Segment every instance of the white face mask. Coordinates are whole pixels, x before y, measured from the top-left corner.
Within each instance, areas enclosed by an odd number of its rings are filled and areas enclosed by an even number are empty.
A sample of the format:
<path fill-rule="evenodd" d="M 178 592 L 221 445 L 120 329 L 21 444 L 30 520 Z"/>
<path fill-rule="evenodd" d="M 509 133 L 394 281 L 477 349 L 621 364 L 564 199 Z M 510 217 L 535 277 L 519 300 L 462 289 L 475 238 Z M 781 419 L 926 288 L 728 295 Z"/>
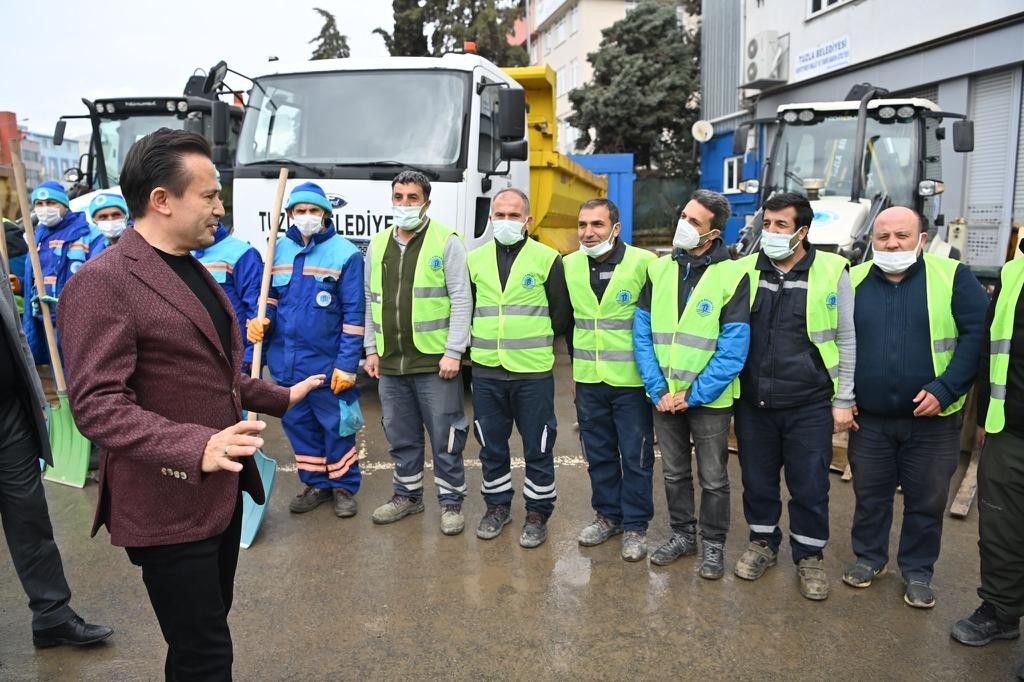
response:
<path fill-rule="evenodd" d="M 680 218 L 677 224 L 676 230 L 673 239 L 673 246 L 678 249 L 687 250 L 693 249 L 699 245 L 701 236 L 697 230 L 685 218 Z"/>
<path fill-rule="evenodd" d="M 293 223 L 301 235 L 308 238 L 315 234 L 319 233 L 322 229 L 323 224 L 321 216 L 306 214 L 304 215 L 295 215 L 293 218 Z"/>
<path fill-rule="evenodd" d="M 774 261 L 780 261 L 789 258 L 795 251 L 795 245 L 792 241 L 797 234 L 788 234 L 774 233 L 763 231 L 761 238 L 761 248 L 767 257 Z"/>
<path fill-rule="evenodd" d="M 114 239 L 119 238 L 126 229 L 127 225 L 127 219 L 114 219 L 116 220 L 97 221 L 96 225 L 100 232 L 108 239 Z"/>
<path fill-rule="evenodd" d="M 40 224 L 51 227 L 55 226 L 61 222 L 60 208 L 55 206 L 40 206 L 33 209 L 38 219 Z"/>
<path fill-rule="evenodd" d="M 425 204 L 418 206 L 392 206 L 393 220 L 398 228 L 408 231 L 418 231 L 425 223 L 422 218 L 422 214 Z"/>
<path fill-rule="evenodd" d="M 917 243 L 913 249 L 908 251 L 874 251 L 872 258 L 873 262 L 886 274 L 899 274 L 904 272 L 916 262 L 923 234 L 920 235 Z"/>
<path fill-rule="evenodd" d="M 610 235 L 608 239 L 592 246 L 588 246 L 580 242 L 580 251 L 592 258 L 598 258 L 608 253 L 614 247 L 615 235 Z"/>
<path fill-rule="evenodd" d="M 511 246 L 523 240 L 525 236 L 523 229 L 526 223 L 509 220 L 492 220 L 492 229 L 495 240 L 506 246 Z"/>

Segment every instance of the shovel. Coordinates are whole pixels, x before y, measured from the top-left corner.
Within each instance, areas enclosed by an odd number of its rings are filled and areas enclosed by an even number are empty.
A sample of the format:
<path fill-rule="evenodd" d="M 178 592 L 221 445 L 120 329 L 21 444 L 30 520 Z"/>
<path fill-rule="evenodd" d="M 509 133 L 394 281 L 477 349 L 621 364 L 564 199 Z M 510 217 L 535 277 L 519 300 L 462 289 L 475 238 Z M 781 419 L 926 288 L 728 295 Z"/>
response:
<path fill-rule="evenodd" d="M 277 472 L 277 462 L 264 454 L 261 449 L 256 451 L 254 458 L 264 487 L 265 501 L 262 505 L 256 503 L 246 492 L 243 496 L 243 512 L 240 547 L 248 549 L 254 541 L 265 515 L 270 499 Z M 271 217 L 272 228 L 268 238 L 258 308 L 257 319 L 265 318 L 271 280 L 271 275 L 276 247 L 279 218 L 281 214 L 288 175 L 288 168 L 282 168 L 279 173 L 277 189 Z M 255 379 L 260 378 L 262 366 L 262 340 L 254 345 L 251 377 Z M 251 413 L 247 419 L 257 419 L 258 415 Z"/>
<path fill-rule="evenodd" d="M 80 432 L 75 424 L 70 408 L 64 372 L 48 303 L 40 299 L 39 304 L 43 321 L 59 404 L 51 408 L 48 424 L 53 465 L 46 468 L 45 479 L 51 481 L 79 488 L 84 488 L 87 476 L 91 450 L 91 444 Z M 35 289 L 38 295 L 46 294 L 37 245 L 29 217 L 31 209 L 26 186 L 25 171 L 20 149 L 20 140 L 10 140 L 11 153 L 17 193 L 25 226 L 25 235 L 33 269 Z"/>

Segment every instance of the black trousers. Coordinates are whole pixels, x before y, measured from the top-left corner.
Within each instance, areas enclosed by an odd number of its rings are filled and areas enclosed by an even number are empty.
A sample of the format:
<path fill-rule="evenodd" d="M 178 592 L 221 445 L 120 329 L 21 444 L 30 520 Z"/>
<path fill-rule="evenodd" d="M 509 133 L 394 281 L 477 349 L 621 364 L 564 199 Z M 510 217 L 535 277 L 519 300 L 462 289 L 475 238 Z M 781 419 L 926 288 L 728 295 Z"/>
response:
<path fill-rule="evenodd" d="M 1024 439 L 1004 431 L 988 435 L 979 463 L 978 476 L 979 506 L 979 545 L 981 564 L 981 585 L 978 591 L 979 596 L 993 605 L 1002 619 L 1011 620 L 1024 616 L 1024 453 Z"/>
<path fill-rule="evenodd" d="M 234 578 L 238 559 L 242 512 L 242 505 L 239 499 L 232 520 L 223 533 L 200 541 L 160 546 L 125 548 L 132 563 L 142 568 L 143 579 L 168 648 L 165 664 L 165 676 L 168 681 L 230 680 L 233 657 L 232 644 L 227 618 L 232 603 Z"/>
<path fill-rule="evenodd" d="M 63 624 L 76 615 L 68 604 L 71 596 L 49 518 L 39 464 L 40 450 L 34 427 L 19 400 L 0 399 L 0 514 L 7 543 L 16 572 L 29 599 L 29 606 L 33 613 L 32 626 L 35 631 Z"/>

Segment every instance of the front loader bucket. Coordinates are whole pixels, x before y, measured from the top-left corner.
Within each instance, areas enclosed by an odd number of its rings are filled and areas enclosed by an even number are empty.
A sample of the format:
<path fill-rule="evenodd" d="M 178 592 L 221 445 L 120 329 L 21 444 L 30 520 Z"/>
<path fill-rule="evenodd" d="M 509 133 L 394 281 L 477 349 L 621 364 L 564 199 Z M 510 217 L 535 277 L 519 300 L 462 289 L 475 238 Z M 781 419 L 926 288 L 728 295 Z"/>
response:
<path fill-rule="evenodd" d="M 49 431 L 53 465 L 46 468 L 45 479 L 51 481 L 83 489 L 86 481 L 91 451 L 91 444 L 80 432 L 74 422 L 66 393 L 58 393 L 59 405 L 50 408 Z"/>

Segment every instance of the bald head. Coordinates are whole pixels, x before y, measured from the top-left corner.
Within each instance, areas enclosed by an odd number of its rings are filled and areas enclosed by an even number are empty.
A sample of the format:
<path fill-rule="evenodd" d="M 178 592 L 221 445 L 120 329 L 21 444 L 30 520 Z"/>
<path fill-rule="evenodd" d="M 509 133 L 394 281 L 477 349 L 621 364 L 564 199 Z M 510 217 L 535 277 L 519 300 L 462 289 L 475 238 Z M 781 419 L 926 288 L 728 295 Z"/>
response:
<path fill-rule="evenodd" d="M 919 245 L 923 245 L 927 239 L 927 234 L 922 234 L 922 223 L 920 215 L 908 207 L 895 206 L 883 210 L 877 217 L 872 228 L 872 242 L 874 251 L 908 251 L 916 249 Z"/>

